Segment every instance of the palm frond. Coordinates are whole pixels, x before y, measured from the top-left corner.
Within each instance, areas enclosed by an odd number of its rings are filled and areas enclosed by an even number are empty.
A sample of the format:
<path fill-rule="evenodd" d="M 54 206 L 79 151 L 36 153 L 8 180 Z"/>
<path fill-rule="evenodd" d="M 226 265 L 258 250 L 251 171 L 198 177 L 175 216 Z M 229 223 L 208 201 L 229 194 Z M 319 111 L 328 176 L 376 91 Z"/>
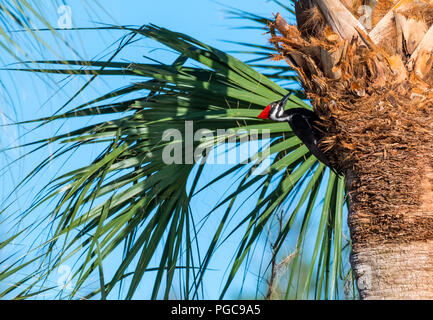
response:
<path fill-rule="evenodd" d="M 326 170 L 291 131 L 288 123 L 273 123 L 256 118 L 264 106 L 289 92 L 251 67 L 230 55 L 186 35 L 152 25 L 140 28 L 118 28 L 128 31 L 131 36 L 141 36 L 153 39 L 177 52 L 179 57 L 171 64 L 122 63 L 110 61 L 38 61 L 38 65 L 45 64 L 46 68 L 34 67 L 24 71 L 97 76 L 130 76 L 134 79 L 128 87 L 120 88 L 68 111 L 34 121 L 41 124 L 69 118 L 112 116 L 112 120 L 104 120 L 30 144 L 36 149 L 52 144 L 61 146 L 30 173 L 23 183 L 40 173 L 49 162 L 87 146 L 99 146 L 104 149 L 90 164 L 61 175 L 46 185 L 30 208 L 22 214 L 22 219 L 53 200 L 58 201 L 45 217 L 51 219 L 51 234 L 43 245 L 34 247 L 16 266 L 0 271 L 0 279 L 13 279 L 15 284 L 1 294 L 19 298 L 30 297 L 48 288 L 43 284 L 61 264 L 72 259 L 76 264 L 72 277 L 75 283 L 69 298 L 80 298 L 80 291 L 94 272 L 98 272 L 100 287 L 84 296 L 107 298 L 119 285 L 126 286 L 125 298 L 132 299 L 143 281 L 152 281 L 151 298 L 169 298 L 176 278 L 180 281 L 182 289 L 178 293 L 184 298 L 198 298 L 207 271 L 216 250 L 234 234 L 241 233 L 241 239 L 220 295 L 222 299 L 277 211 L 287 210 L 287 216 L 277 237 L 275 256 L 281 256 L 284 241 L 294 230 L 295 221 L 302 220 L 294 263 L 301 263 L 302 249 L 306 244 L 307 232 L 312 228 L 311 217 L 319 215 L 316 208 L 321 197 L 319 190 L 326 189 L 317 237 L 309 272 L 300 294 L 308 299 L 313 283 L 318 284 L 315 297 L 335 297 L 339 278 L 342 274 L 342 213 L 344 202 L 344 180 Z M 240 161 L 203 187 L 198 186 L 209 163 L 194 163 L 199 159 L 210 159 L 200 153 L 196 159 L 192 156 L 197 148 L 215 148 L 219 145 L 233 145 L 239 148 L 244 141 L 257 142 L 264 138 L 257 133 L 269 132 L 269 145 L 264 144 L 245 161 Z M 241 178 L 234 188 L 206 217 L 220 209 L 225 210 L 218 224 L 210 226 L 196 220 L 190 207 L 196 196 L 223 179 L 241 171 Z M 109 277 L 105 262 L 123 246 L 123 258 Z M 166 150 L 183 150 L 182 163 L 167 163 L 163 161 Z M 235 204 L 246 197 L 257 204 L 252 211 L 237 210 Z M 189 124 L 193 125 L 195 131 L 206 130 L 212 134 L 190 142 Z M 205 230 L 213 235 L 202 259 L 203 248 L 198 239 Z M 293 93 L 287 107 L 311 107 Z M 37 265 L 31 274 L 19 279 L 18 274 L 36 261 Z M 235 214 L 242 216 L 233 228 L 229 223 Z M 293 272 L 287 282 L 288 293 L 292 291 Z M 179 132 L 170 140 L 163 138 L 167 132 Z M 271 160 L 267 168 L 261 168 L 267 159 Z M 130 98 L 130 94 L 141 94 L 141 98 Z M 291 201 L 297 205 L 286 207 Z"/>

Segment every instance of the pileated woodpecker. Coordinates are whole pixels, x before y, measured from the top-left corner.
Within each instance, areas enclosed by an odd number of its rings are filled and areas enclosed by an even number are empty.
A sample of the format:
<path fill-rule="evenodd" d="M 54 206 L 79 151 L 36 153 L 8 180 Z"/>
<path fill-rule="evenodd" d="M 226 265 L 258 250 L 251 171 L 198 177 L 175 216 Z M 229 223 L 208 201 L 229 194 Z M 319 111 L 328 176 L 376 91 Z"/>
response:
<path fill-rule="evenodd" d="M 287 121 L 292 129 L 293 133 L 300 139 L 315 157 L 326 165 L 337 174 L 341 175 L 338 169 L 332 166 L 327 156 L 319 149 L 318 144 L 323 135 L 323 128 L 318 121 L 319 119 L 315 112 L 302 108 L 295 108 L 284 110 L 284 107 L 289 99 L 290 93 L 281 99 L 270 104 L 261 112 L 258 118 L 265 119 L 270 119 L 276 121 Z"/>

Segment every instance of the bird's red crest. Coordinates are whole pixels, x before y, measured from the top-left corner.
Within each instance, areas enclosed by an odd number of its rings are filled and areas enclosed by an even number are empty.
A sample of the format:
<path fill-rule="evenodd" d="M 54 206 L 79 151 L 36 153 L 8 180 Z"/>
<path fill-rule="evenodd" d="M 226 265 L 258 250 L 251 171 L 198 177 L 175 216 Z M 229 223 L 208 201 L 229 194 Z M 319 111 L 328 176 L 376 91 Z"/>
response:
<path fill-rule="evenodd" d="M 269 104 L 258 116 L 258 118 L 264 119 L 268 119 L 269 118 L 270 106 Z"/>

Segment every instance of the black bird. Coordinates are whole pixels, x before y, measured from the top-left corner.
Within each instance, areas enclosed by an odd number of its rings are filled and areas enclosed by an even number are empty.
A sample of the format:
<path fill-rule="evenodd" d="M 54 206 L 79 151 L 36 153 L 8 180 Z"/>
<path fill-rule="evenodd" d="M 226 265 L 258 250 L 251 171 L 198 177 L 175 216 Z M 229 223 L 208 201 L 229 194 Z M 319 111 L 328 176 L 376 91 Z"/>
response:
<path fill-rule="evenodd" d="M 270 104 L 262 111 L 258 117 L 262 119 L 270 119 L 276 121 L 287 121 L 292 129 L 293 133 L 300 139 L 314 156 L 320 161 L 326 165 L 337 174 L 341 175 L 338 169 L 332 166 L 327 156 L 319 149 L 318 144 L 323 135 L 323 127 L 320 125 L 318 116 L 315 112 L 302 108 L 295 108 L 284 110 L 284 107 L 289 99 L 290 94 L 281 99 Z"/>

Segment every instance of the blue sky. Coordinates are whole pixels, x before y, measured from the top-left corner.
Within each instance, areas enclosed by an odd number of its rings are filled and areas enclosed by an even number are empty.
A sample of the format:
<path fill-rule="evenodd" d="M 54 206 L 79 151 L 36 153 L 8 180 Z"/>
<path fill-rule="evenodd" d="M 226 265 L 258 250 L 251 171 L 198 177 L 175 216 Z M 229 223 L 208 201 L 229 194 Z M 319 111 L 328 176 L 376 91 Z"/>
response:
<path fill-rule="evenodd" d="M 230 19 L 225 9 L 229 6 L 270 17 L 279 10 L 277 5 L 270 1 L 260 0 L 213 1 L 207 0 L 186 0 L 182 1 L 168 0 L 153 1 L 139 0 L 100 0 L 104 10 L 100 10 L 97 6 L 88 7 L 83 5 L 83 1 L 74 0 L 63 2 L 72 8 L 72 27 L 100 26 L 99 22 L 126 25 L 139 25 L 151 23 L 176 31 L 185 33 L 225 51 L 240 50 L 243 48 L 221 40 L 249 42 L 259 44 L 267 44 L 267 37 L 264 30 L 243 29 L 237 28 L 245 25 L 245 21 Z M 60 76 L 49 80 L 34 75 L 14 72 L 8 76 L 11 81 L 3 80 L 5 89 L 12 98 L 4 96 L 2 123 L 8 122 L 8 118 L 21 121 L 50 115 L 66 102 L 70 96 L 84 84 L 87 79 L 71 79 Z M 115 34 L 101 31 L 60 31 L 63 38 L 67 39 L 79 56 L 85 59 L 102 58 L 110 53 L 115 47 L 110 45 L 120 37 L 120 33 Z M 43 174 L 36 177 L 23 193 L 15 197 L 13 207 L 17 211 L 29 204 L 38 189 L 57 173 L 72 169 L 93 159 L 99 152 L 95 149 L 87 149 L 81 151 L 65 164 L 51 164 Z M 211 299 L 218 298 L 218 292 L 226 273 L 227 264 L 230 260 L 239 241 L 239 237 L 233 237 L 216 253 L 205 283 L 205 297 Z M 3 128 L 0 142 L 2 147 L 29 142 L 55 133 L 59 128 L 59 123 L 54 123 L 42 129 L 30 132 L 22 136 L 31 127 L 27 126 L 19 128 Z M 143 56 L 149 56 L 165 62 L 173 61 L 175 55 L 150 40 L 143 40 L 127 49 L 119 60 L 146 61 Z M 235 180 L 233 178 L 211 187 L 207 193 L 197 198 L 192 208 L 198 218 L 204 216 L 223 196 L 222 191 L 229 191 Z M 49 154 L 53 150 L 46 150 L 41 154 L 33 155 L 11 167 L 9 171 L 3 175 L 4 185 L 0 195 L 4 196 L 10 188 L 28 173 L 35 161 Z M 97 80 L 73 102 L 72 107 L 113 89 L 128 84 L 130 77 L 117 77 Z M 244 277 L 237 278 L 226 298 L 253 297 L 256 291 L 257 275 L 254 266 Z M 58 54 L 64 58 L 77 58 L 76 54 L 50 37 L 49 42 Z M 60 16 L 58 12 L 59 7 L 46 5 L 46 19 L 55 27 Z M 266 240 L 258 244 L 257 257 L 253 257 L 251 261 L 252 265 L 260 263 L 261 253 L 268 250 Z M 144 281 L 135 298 L 148 299 L 149 291 L 149 282 Z M 238 204 L 240 210 L 250 210 L 256 205 L 254 201 L 245 199 Z M 215 166 L 204 175 L 209 180 L 225 169 L 223 166 Z M 62 125 L 61 130 L 67 130 L 88 120 L 74 120 Z M 2 158 L 2 165 L 19 156 L 23 151 L 18 150 L 8 153 L 9 158 Z M 42 48 L 38 54 L 45 59 L 56 58 L 54 53 Z M 209 227 L 214 225 L 223 210 L 219 210 L 208 222 Z M 288 239 L 287 254 L 291 254 L 296 238 Z M 249 59 L 248 54 L 233 54 L 242 60 Z M 210 241 L 211 233 L 204 235 L 203 241 Z M 58 270 L 58 278 L 64 276 L 64 270 Z M 5 64 L 11 60 L 7 57 L 2 57 Z M 14 107 L 11 106 L 10 100 L 14 101 Z M 106 272 L 110 272 L 109 262 Z M 20 243 L 22 247 L 29 243 Z M 94 286 L 99 286 L 96 280 Z M 55 283 L 58 279 L 51 279 Z M 113 266 L 116 260 L 114 256 Z"/>

